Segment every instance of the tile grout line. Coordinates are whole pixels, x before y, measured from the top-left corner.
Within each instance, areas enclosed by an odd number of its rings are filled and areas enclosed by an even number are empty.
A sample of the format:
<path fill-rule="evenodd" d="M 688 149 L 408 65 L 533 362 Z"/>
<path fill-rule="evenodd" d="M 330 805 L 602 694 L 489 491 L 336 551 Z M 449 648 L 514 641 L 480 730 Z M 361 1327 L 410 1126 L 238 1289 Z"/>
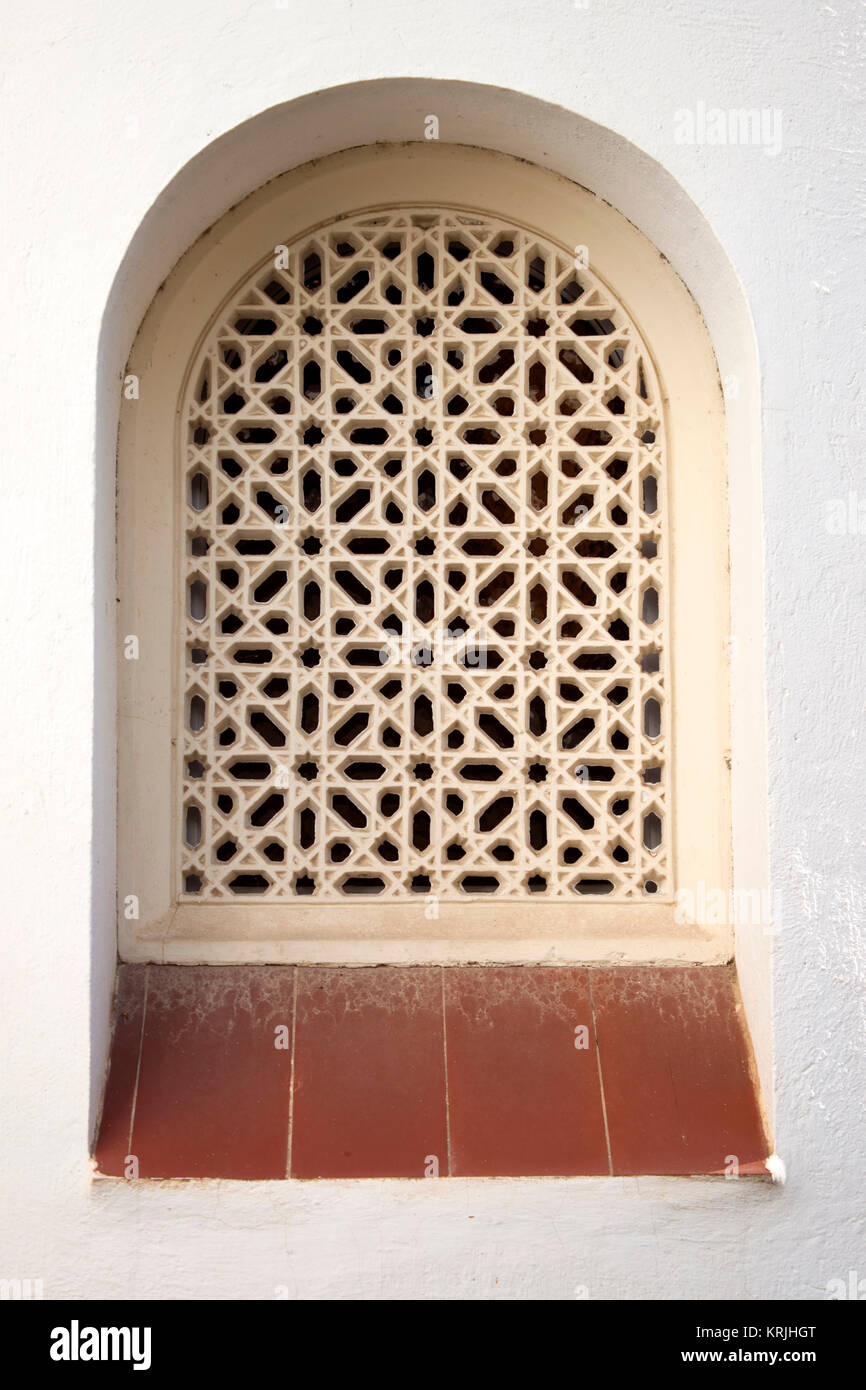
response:
<path fill-rule="evenodd" d="M 128 1143 L 128 1156 L 133 1155 L 133 1135 L 143 1049 L 149 986 L 149 963 L 145 968 L 145 981 L 142 1008 L 142 1016 L 135 1081 L 134 1085 L 130 1119 Z"/>
<path fill-rule="evenodd" d="M 444 1078 L 445 1086 L 445 1107 L 447 1154 L 448 1176 L 452 1177 L 451 1129 L 450 1122 L 450 1101 L 448 1077 L 447 1034 L 445 992 L 445 967 L 440 965 L 442 1013 Z"/>
<path fill-rule="evenodd" d="M 292 1030 L 291 1039 L 290 1086 L 287 1141 L 286 1170 L 286 1179 L 291 1178 L 293 1125 L 294 1088 L 295 1072 L 296 1040 L 296 1013 L 298 973 L 298 967 L 294 965 L 293 970 Z"/>
<path fill-rule="evenodd" d="M 597 1065 L 600 1088 L 600 1094 L 610 1177 L 614 1176 L 610 1138 L 609 1132 L 603 1076 L 592 985 L 591 972 L 587 971 L 587 978 L 589 991 L 591 1015 L 596 1052 Z"/>

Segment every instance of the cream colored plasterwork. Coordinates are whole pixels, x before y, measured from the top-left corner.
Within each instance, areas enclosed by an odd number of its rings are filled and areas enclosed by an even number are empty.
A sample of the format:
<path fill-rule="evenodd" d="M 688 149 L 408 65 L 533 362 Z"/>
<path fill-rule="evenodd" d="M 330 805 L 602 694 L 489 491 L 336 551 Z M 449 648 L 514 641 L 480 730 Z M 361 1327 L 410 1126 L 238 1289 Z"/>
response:
<path fill-rule="evenodd" d="M 134 958 L 198 959 L 721 958 L 730 950 L 725 929 L 676 926 L 671 899 L 682 870 L 725 887 L 728 851 L 724 692 L 724 475 L 712 357 L 689 296 L 633 228 L 587 193 L 530 167 L 479 152 L 404 148 L 338 156 L 259 191 L 186 257 L 144 324 L 130 367 L 147 363 L 138 413 L 125 406 L 121 437 L 121 570 L 156 643 L 134 670 L 122 661 L 123 711 L 150 710 L 121 740 L 123 888 L 147 901 L 138 919 L 121 914 L 121 949 Z M 157 481 L 171 482 L 158 447 L 175 391 L 172 544 L 162 515 L 140 511 L 144 495 L 165 512 Z M 200 317 L 196 343 L 188 319 L 193 304 Z M 175 635 L 168 653 L 163 634 L 170 614 Z"/>
<path fill-rule="evenodd" d="M 331 224 L 275 253 L 222 312 L 193 371 L 184 408 L 184 698 L 178 737 L 182 767 L 181 883 L 188 897 L 216 903 L 251 894 L 275 900 L 412 897 L 568 900 L 576 894 L 634 900 L 667 892 L 664 583 L 664 447 L 657 386 L 648 353 L 624 310 L 587 267 L 538 235 L 487 217 L 432 208 L 394 210 Z"/>

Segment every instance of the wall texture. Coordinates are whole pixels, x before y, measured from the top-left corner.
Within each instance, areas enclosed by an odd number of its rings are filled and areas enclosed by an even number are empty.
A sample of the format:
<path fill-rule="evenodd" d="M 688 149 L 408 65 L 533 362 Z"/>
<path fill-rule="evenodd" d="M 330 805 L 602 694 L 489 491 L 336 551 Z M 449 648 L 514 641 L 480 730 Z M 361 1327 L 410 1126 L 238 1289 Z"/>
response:
<path fill-rule="evenodd" d="M 4 528 L 6 698 L 3 1013 L 9 1038 L 3 1102 L 0 1277 L 43 1278 L 46 1296 L 339 1297 L 822 1297 L 830 1280 L 866 1272 L 862 1210 L 864 993 L 861 612 L 866 486 L 856 475 L 864 418 L 860 279 L 863 38 L 858 4 L 796 4 L 538 0 L 424 4 L 284 3 L 90 3 L 77 9 L 37 2 L 6 35 L 7 226 L 3 266 L 6 319 Z M 753 552 L 763 506 L 767 675 L 768 814 L 741 841 L 740 883 L 764 884 L 764 824 L 779 903 L 775 934 L 743 933 L 738 956 L 766 1087 L 770 1054 L 767 952 L 773 947 L 776 1145 L 789 1170 L 787 1185 L 653 1179 L 291 1185 L 93 1183 L 85 1157 L 105 1048 L 113 959 L 113 443 L 121 369 L 141 314 L 176 259 L 209 222 L 262 180 L 313 155 L 371 139 L 421 138 L 425 114 L 439 115 L 442 138 L 508 149 L 580 178 L 628 214 L 671 260 L 702 306 L 728 387 L 735 626 L 732 647 L 736 826 L 750 824 L 749 775 L 762 808 L 762 729 L 753 707 L 761 676 L 758 569 L 735 558 Z M 710 109 L 765 111 L 752 143 L 709 143 Z M 757 469 L 755 351 L 760 362 L 762 494 Z M 373 84 L 324 99 L 321 90 L 357 82 Z M 400 78 L 385 101 L 378 80 Z"/>

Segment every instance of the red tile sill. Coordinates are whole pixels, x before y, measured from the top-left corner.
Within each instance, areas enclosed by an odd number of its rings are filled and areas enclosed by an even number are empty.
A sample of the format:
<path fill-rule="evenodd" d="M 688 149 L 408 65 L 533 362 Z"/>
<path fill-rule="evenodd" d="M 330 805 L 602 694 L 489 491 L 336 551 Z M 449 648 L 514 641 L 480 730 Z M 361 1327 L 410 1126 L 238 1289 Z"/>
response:
<path fill-rule="evenodd" d="M 100 1175 L 148 1179 L 409 1178 L 464 1176 L 723 1175 L 737 1161 L 739 1176 L 766 1176 L 766 1144 L 733 970 L 727 966 L 637 967 L 206 967 L 121 965 L 119 971 L 111 1058 L 95 1159 Z"/>

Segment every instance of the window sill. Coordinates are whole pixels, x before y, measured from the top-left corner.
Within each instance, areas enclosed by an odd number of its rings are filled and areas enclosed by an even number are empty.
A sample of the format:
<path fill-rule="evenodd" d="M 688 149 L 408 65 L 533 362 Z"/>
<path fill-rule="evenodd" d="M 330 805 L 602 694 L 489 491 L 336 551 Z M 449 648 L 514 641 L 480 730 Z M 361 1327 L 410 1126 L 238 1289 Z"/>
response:
<path fill-rule="evenodd" d="M 388 966 L 379 968 L 120 965 L 113 1043 L 96 1158 L 99 1174 L 118 1177 L 270 1179 L 729 1174 L 765 1174 L 768 1152 L 732 966 Z"/>

